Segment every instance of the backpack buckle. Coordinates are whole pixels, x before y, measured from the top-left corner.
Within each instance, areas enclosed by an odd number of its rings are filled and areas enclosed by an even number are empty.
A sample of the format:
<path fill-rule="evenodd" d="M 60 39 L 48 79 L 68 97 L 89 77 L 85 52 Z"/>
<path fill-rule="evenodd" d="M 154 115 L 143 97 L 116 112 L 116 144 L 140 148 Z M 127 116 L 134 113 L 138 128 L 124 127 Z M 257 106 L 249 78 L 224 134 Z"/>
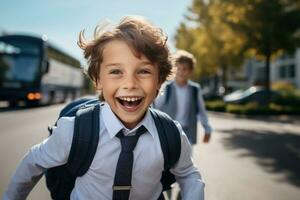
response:
<path fill-rule="evenodd" d="M 130 190 L 131 188 L 131 186 L 113 186 L 113 191 L 119 191 Z"/>

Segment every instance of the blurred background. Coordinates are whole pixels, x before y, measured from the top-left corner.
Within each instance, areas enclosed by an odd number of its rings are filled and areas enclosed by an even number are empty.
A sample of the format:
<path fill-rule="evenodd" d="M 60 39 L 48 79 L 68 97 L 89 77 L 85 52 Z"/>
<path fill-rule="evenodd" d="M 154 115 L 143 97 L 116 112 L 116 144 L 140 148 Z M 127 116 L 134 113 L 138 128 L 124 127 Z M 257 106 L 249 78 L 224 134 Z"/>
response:
<path fill-rule="evenodd" d="M 246 200 L 255 199 L 278 200 L 282 199 L 297 200 L 300 195 L 300 31 L 300 0 L 177 0 L 173 1 L 145 0 L 119 0 L 113 1 L 93 0 L 53 1 L 37 0 L 18 1 L 14 0 L 1 0 L 0 5 L 0 156 L 1 161 L 0 172 L 0 194 L 1 197 L 18 162 L 30 147 L 48 136 L 47 126 L 53 124 L 65 103 L 84 95 L 91 95 L 95 93 L 93 86 L 83 73 L 86 64 L 81 50 L 77 45 L 78 33 L 85 28 L 87 37 L 91 37 L 95 26 L 106 21 L 117 23 L 124 15 L 142 15 L 154 24 L 162 28 L 169 35 L 168 44 L 172 52 L 181 49 L 189 51 L 197 57 L 197 64 L 193 79 L 201 84 L 206 107 L 209 111 L 209 119 L 214 131 L 211 142 L 207 145 L 200 142 L 194 147 L 194 159 L 206 183 L 206 200 Z M 42 179 L 27 199 L 51 199 Z"/>

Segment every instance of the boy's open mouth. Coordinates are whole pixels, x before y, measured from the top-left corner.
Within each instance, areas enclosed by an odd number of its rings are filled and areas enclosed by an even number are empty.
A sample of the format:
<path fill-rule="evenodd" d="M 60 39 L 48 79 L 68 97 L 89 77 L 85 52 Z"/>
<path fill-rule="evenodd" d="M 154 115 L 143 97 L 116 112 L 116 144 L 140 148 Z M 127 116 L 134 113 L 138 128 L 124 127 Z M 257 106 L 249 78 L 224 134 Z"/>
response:
<path fill-rule="evenodd" d="M 143 98 L 144 97 L 117 97 L 118 102 L 123 106 L 128 109 L 134 109 L 138 107 L 141 102 Z"/>

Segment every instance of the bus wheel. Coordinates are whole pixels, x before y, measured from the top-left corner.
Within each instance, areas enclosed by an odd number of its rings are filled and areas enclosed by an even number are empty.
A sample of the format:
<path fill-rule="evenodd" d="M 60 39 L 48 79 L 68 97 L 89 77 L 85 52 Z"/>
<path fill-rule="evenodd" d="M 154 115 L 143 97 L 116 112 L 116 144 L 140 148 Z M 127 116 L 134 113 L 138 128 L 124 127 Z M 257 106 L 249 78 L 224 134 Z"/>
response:
<path fill-rule="evenodd" d="M 40 105 L 40 102 L 38 101 L 27 101 L 26 104 L 27 107 L 36 107 Z"/>
<path fill-rule="evenodd" d="M 9 101 L 9 107 L 12 108 L 16 108 L 18 106 L 18 102 L 16 101 Z"/>
<path fill-rule="evenodd" d="M 50 93 L 50 99 L 49 103 L 50 105 L 56 103 L 55 98 L 55 93 L 56 92 L 52 91 Z"/>

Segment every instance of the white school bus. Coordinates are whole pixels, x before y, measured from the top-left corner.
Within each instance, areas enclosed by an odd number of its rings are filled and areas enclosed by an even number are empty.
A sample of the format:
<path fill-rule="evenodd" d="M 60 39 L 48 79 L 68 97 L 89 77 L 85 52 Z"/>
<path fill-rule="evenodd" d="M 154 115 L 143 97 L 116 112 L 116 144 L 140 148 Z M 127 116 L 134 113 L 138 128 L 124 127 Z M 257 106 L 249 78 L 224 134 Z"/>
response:
<path fill-rule="evenodd" d="M 27 105 L 52 104 L 54 103 L 63 102 L 68 98 L 74 98 L 79 96 L 83 86 L 83 74 L 78 60 L 59 49 L 42 37 L 38 37 L 26 35 L 4 35 L 0 37 L 0 101 L 8 101 L 10 106 L 16 106 L 19 102 L 23 102 Z"/>

